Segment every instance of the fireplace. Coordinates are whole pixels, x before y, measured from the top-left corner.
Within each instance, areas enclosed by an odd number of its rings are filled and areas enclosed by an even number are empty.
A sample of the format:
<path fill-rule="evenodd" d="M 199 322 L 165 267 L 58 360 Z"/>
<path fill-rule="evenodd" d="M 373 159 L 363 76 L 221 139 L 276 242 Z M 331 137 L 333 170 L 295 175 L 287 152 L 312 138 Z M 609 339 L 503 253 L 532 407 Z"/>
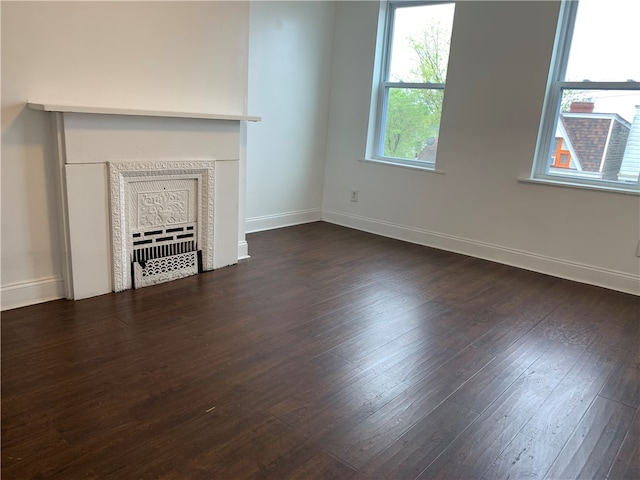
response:
<path fill-rule="evenodd" d="M 31 109 L 51 112 L 58 157 L 60 216 L 64 236 L 62 240 L 63 274 L 67 299 L 77 299 L 151 285 L 234 264 L 249 254 L 244 232 L 244 165 L 242 157 L 246 121 L 259 121 L 258 117 L 199 113 L 165 112 L 29 103 Z"/>
<path fill-rule="evenodd" d="M 119 291 L 133 287 L 138 288 L 181 278 L 213 269 L 213 237 L 215 190 L 215 161 L 120 161 L 108 162 L 109 170 L 114 290 Z"/>

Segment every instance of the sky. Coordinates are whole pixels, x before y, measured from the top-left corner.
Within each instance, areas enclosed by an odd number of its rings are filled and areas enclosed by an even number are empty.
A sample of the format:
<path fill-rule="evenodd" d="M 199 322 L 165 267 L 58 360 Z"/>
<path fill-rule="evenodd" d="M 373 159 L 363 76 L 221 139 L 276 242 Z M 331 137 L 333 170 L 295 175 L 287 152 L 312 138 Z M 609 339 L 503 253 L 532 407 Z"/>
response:
<path fill-rule="evenodd" d="M 427 25 L 431 22 L 438 22 L 445 29 L 450 37 L 454 13 L 454 4 L 422 6 L 400 9 L 396 10 L 394 41 L 394 47 L 390 69 L 390 76 L 392 81 L 420 81 L 412 77 L 411 72 L 412 66 L 416 64 L 415 53 L 406 40 L 411 37 L 419 38 Z"/>
<path fill-rule="evenodd" d="M 626 81 L 630 79 L 640 82 L 640 0 L 580 0 L 567 71 L 566 81 Z M 415 54 L 406 41 L 409 36 L 419 37 L 425 25 L 434 20 L 445 26 L 452 25 L 454 4 L 446 4 L 400 9 L 396 12 L 396 32 L 391 67 L 391 80 L 416 81 L 410 74 Z M 634 119 L 635 105 L 640 105 L 640 92 L 619 91 L 591 91 L 590 95 L 595 104 L 595 112 L 606 113 L 617 113 L 630 122 Z"/>
<path fill-rule="evenodd" d="M 633 1 L 580 0 L 567 69 L 566 81 L 625 81 L 629 80 L 640 81 L 640 2 Z M 630 122 L 634 119 L 635 105 L 640 105 L 640 92 L 624 91 L 593 91 L 592 98 L 595 104 L 595 111 L 605 113 L 617 113 Z"/>

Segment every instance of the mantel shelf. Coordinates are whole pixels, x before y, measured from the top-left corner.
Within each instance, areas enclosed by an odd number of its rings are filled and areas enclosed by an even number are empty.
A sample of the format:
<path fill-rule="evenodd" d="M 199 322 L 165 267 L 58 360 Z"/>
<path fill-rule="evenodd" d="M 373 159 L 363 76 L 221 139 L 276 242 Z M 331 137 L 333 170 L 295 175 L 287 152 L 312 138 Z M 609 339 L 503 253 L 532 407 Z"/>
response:
<path fill-rule="evenodd" d="M 131 109 L 103 107 L 72 105 L 67 105 L 30 102 L 28 100 L 26 104 L 29 109 L 34 110 L 52 112 L 77 113 L 140 116 L 163 117 L 216 120 L 231 121 L 242 121 L 257 122 L 261 121 L 261 117 L 253 116 L 213 113 L 195 112 L 161 111 L 153 110 Z"/>

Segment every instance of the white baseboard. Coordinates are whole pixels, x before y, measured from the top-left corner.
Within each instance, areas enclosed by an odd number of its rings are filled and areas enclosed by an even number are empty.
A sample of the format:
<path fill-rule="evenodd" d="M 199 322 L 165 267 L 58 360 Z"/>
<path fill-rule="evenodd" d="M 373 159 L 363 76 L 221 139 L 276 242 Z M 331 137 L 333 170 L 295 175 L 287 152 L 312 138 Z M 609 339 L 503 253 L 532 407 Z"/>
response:
<path fill-rule="evenodd" d="M 62 277 L 50 277 L 26 282 L 18 282 L 0 287 L 0 298 L 1 310 L 6 310 L 49 301 L 64 298 L 64 286 Z"/>
<path fill-rule="evenodd" d="M 409 242 L 472 256 L 554 276 L 636 295 L 640 295 L 640 276 L 587 265 L 454 236 L 395 224 L 361 216 L 328 210 L 309 210 L 247 219 L 247 232 L 254 232 L 322 220 L 347 227 Z M 49 277 L 31 281 L 14 283 L 0 287 L 0 307 L 2 311 L 64 298 L 64 285 L 62 277 Z M 240 241 L 238 245 L 238 259 L 249 258 L 247 241 Z"/>
<path fill-rule="evenodd" d="M 475 257 L 583 283 L 589 284 L 640 296 L 640 276 L 573 262 L 501 246 L 426 230 L 413 228 L 342 212 L 324 210 L 322 215 L 324 221 L 396 239 Z"/>
<path fill-rule="evenodd" d="M 242 260 L 250 258 L 248 251 L 248 243 L 245 241 L 239 241 L 238 244 L 238 260 Z"/>
<path fill-rule="evenodd" d="M 312 209 L 308 210 L 299 211 L 249 218 L 246 221 L 246 232 L 251 233 L 290 226 L 318 221 L 322 220 L 321 209 Z"/>

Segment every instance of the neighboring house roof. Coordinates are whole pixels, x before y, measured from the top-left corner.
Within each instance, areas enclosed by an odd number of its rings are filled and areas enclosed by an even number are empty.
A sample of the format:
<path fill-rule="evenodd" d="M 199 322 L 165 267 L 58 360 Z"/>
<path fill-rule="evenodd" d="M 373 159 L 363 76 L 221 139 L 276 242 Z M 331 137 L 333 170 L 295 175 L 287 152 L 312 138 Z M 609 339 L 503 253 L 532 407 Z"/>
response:
<path fill-rule="evenodd" d="M 602 172 L 604 178 L 615 179 L 621 165 L 627 140 L 631 126 L 626 120 L 616 114 L 586 113 L 561 113 L 560 118 L 563 129 L 567 136 L 566 140 L 577 157 L 577 161 L 584 172 Z"/>
<path fill-rule="evenodd" d="M 556 134 L 556 138 L 560 138 L 564 140 L 562 147 L 567 149 L 570 153 L 570 168 L 578 171 L 582 171 L 582 167 L 578 160 L 578 156 L 573 147 L 570 141 L 568 141 L 568 135 L 565 129 L 562 121 L 557 123 Z"/>

